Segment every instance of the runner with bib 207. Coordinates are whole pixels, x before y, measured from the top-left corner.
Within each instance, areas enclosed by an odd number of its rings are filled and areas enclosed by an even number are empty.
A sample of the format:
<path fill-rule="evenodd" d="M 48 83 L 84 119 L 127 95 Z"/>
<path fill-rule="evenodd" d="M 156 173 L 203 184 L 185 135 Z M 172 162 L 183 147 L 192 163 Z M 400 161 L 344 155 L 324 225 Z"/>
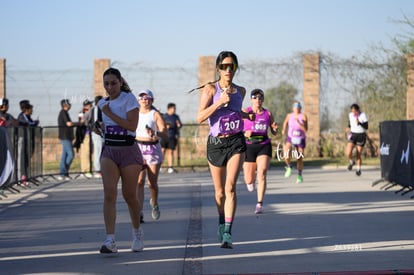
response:
<path fill-rule="evenodd" d="M 246 93 L 244 88 L 233 83 L 233 78 L 238 68 L 238 62 L 237 57 L 233 52 L 227 51 L 223 51 L 218 56 L 216 60 L 216 68 L 219 78 L 217 81 L 205 85 L 200 95 L 200 100 L 197 118 L 198 124 L 208 120 L 210 128 L 210 131 L 207 143 L 207 156 L 215 190 L 215 200 L 219 217 L 218 236 L 222 248 L 232 248 L 232 244 L 231 231 L 236 209 L 236 182 L 245 157 L 246 145 L 246 141 L 243 132 L 243 118 L 253 119 L 254 114 L 248 114 L 242 111 L 242 103 Z"/>

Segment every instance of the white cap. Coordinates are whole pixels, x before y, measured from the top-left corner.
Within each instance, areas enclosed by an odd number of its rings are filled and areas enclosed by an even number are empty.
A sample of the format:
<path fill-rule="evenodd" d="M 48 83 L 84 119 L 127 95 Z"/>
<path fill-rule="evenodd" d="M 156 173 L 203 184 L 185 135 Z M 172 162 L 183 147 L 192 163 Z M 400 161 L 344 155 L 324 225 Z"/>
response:
<path fill-rule="evenodd" d="M 147 89 L 143 90 L 138 93 L 138 96 L 147 95 L 147 96 L 152 98 L 152 99 L 154 98 L 153 93 L 151 90 Z"/>

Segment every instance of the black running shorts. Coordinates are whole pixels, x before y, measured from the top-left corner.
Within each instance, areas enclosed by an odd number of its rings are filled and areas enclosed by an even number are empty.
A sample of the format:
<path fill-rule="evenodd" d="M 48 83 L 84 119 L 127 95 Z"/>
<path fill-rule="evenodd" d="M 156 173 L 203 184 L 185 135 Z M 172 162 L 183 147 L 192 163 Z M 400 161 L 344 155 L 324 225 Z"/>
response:
<path fill-rule="evenodd" d="M 351 138 L 350 136 L 349 142 L 354 144 L 358 146 L 364 146 L 366 142 L 366 134 L 364 133 L 351 133 Z"/>
<path fill-rule="evenodd" d="M 261 155 L 266 155 L 270 157 L 271 159 L 272 155 L 272 147 L 270 141 L 269 143 L 263 144 L 247 144 L 246 157 L 245 161 L 248 162 L 256 162 L 257 157 Z"/>
<path fill-rule="evenodd" d="M 215 166 L 220 167 L 226 166 L 227 162 L 233 155 L 245 152 L 246 150 L 246 141 L 243 133 L 240 132 L 231 136 L 222 138 L 218 137 L 209 136 L 207 144 L 207 158 L 210 163 Z"/>

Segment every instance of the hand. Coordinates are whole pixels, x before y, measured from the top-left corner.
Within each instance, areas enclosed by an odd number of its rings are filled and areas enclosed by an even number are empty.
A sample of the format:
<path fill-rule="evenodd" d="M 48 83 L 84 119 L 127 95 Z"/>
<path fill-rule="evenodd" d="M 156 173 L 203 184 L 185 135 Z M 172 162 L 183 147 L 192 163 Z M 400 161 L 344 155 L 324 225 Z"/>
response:
<path fill-rule="evenodd" d="M 222 93 L 221 91 L 221 95 L 219 101 L 220 102 L 222 106 L 224 106 L 230 102 L 230 100 L 229 89 L 225 89 L 225 91 L 224 89 Z"/>
<path fill-rule="evenodd" d="M 109 101 L 106 105 L 105 103 L 101 108 L 101 111 L 107 115 L 111 112 L 109 105 Z"/>
<path fill-rule="evenodd" d="M 155 131 L 150 127 L 147 125 L 146 124 L 146 128 L 147 134 L 151 137 L 153 137 L 155 135 Z"/>
<path fill-rule="evenodd" d="M 246 130 L 244 134 L 246 136 L 244 137 L 250 138 L 252 133 L 252 131 L 250 130 Z"/>
<path fill-rule="evenodd" d="M 274 121 L 271 125 L 272 128 L 275 133 L 277 131 L 279 127 L 277 123 L 275 122 Z"/>
<path fill-rule="evenodd" d="M 250 121 L 254 121 L 256 118 L 256 114 L 252 112 L 250 113 L 248 113 L 248 118 Z"/>

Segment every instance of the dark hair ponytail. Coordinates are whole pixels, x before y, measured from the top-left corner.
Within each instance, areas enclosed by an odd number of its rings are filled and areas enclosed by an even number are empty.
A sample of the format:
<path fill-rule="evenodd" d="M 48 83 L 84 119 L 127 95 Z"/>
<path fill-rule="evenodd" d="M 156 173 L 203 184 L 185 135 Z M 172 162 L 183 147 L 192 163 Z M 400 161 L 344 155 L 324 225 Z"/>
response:
<path fill-rule="evenodd" d="M 223 51 L 221 52 L 220 52 L 216 59 L 216 63 L 215 65 L 217 70 L 218 68 L 218 66 L 222 63 L 225 58 L 229 57 L 233 59 L 233 63 L 237 66 L 237 71 L 239 67 L 238 64 L 238 59 L 237 57 L 233 52 L 229 51 Z M 219 79 L 217 79 L 217 80 L 209 82 L 203 85 L 188 91 L 188 93 L 192 93 L 194 91 L 204 88 L 206 85 L 213 84 L 219 81 Z"/>
<path fill-rule="evenodd" d="M 103 74 L 103 76 L 109 75 L 113 75 L 122 83 L 121 87 L 121 91 L 126 92 L 132 92 L 132 90 L 129 86 L 127 82 L 122 76 L 119 70 L 111 67 L 112 68 L 108 68 Z"/>

